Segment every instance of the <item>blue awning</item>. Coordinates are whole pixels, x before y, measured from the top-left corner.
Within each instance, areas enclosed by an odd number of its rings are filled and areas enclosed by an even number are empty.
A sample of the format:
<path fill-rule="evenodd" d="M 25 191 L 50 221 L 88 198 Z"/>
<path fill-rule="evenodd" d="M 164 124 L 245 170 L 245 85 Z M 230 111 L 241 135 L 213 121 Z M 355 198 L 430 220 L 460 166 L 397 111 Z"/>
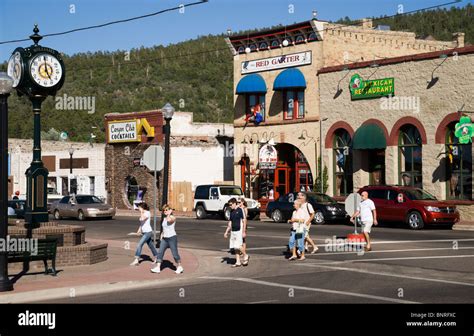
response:
<path fill-rule="evenodd" d="M 274 84 L 273 90 L 277 91 L 278 90 L 306 88 L 306 81 L 304 76 L 300 70 L 293 68 L 282 71 L 275 79 Z"/>
<path fill-rule="evenodd" d="M 267 88 L 264 79 L 258 74 L 250 74 L 252 75 L 247 75 L 240 80 L 237 86 L 236 90 L 236 94 L 259 93 L 265 93 L 267 92 Z"/>

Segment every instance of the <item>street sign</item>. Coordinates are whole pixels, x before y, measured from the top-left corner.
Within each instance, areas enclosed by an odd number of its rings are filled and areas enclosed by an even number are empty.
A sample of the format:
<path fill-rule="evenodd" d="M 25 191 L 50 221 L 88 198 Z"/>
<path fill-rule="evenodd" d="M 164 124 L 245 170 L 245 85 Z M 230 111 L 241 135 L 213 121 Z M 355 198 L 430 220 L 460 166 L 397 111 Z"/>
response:
<path fill-rule="evenodd" d="M 346 198 L 345 203 L 345 209 L 347 214 L 352 217 L 352 216 L 357 210 L 362 200 L 361 195 L 357 193 L 352 193 Z M 354 218 L 354 233 L 357 234 L 357 218 Z"/>
<path fill-rule="evenodd" d="M 162 147 L 157 145 L 153 145 L 155 146 L 150 146 L 143 154 L 143 163 L 149 170 L 154 171 L 160 171 L 163 169 L 164 165 L 164 151 Z"/>
<path fill-rule="evenodd" d="M 346 198 L 345 203 L 345 209 L 348 215 L 351 216 L 355 213 L 361 201 L 361 197 L 360 194 L 356 193 L 352 193 Z"/>

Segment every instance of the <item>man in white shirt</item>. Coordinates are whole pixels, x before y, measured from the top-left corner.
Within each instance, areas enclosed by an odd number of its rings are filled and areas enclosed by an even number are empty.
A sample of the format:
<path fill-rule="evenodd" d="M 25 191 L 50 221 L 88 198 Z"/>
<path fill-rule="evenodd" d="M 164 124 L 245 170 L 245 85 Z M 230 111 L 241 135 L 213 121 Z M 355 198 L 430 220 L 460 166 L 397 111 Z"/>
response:
<path fill-rule="evenodd" d="M 371 251 L 371 246 L 369 234 L 371 230 L 372 225 L 378 225 L 377 216 L 375 205 L 373 201 L 368 198 L 368 192 L 365 191 L 361 193 L 362 200 L 357 210 L 350 219 L 353 220 L 359 215 L 362 223 L 362 230 L 365 237 L 367 243 L 366 247 L 366 251 Z"/>

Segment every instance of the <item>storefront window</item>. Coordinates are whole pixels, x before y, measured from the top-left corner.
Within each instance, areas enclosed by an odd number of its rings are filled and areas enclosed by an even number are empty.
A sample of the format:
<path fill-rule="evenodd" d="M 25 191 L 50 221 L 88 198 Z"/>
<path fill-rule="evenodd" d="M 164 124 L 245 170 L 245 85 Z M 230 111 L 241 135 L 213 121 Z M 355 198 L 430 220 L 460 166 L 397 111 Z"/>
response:
<path fill-rule="evenodd" d="M 422 143 L 421 136 L 417 128 L 412 125 L 405 125 L 400 129 L 398 145 L 399 153 L 399 182 L 401 185 L 422 188 Z"/>
<path fill-rule="evenodd" d="M 448 127 L 446 138 L 446 162 L 447 166 L 446 170 L 447 186 L 447 199 L 457 199 L 472 200 L 472 144 L 459 144 L 458 138 L 454 134 L 454 129 L 455 123 L 451 123 Z"/>
<path fill-rule="evenodd" d="M 246 115 L 249 116 L 253 116 L 257 113 L 260 113 L 262 117 L 262 121 L 266 120 L 265 119 L 265 95 L 263 94 L 249 94 L 248 96 L 247 94 Z"/>
<path fill-rule="evenodd" d="M 284 120 L 299 119 L 304 118 L 305 105 L 304 102 L 304 91 L 294 91 L 290 90 L 284 92 Z"/>
<path fill-rule="evenodd" d="M 334 184 L 334 196 L 345 196 L 350 194 L 353 190 L 352 155 L 352 147 L 351 149 L 352 140 L 350 135 L 345 129 L 338 129 L 335 134 L 333 143 L 334 161 L 333 165 L 334 169 L 334 174 L 333 178 Z"/>

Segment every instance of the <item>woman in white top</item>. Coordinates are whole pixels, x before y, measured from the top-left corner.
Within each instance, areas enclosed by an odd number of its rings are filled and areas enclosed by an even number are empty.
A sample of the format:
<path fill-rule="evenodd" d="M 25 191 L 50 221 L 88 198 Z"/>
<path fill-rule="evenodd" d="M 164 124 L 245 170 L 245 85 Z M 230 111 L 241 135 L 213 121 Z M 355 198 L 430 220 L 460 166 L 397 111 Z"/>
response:
<path fill-rule="evenodd" d="M 167 249 L 170 248 L 173 256 L 178 266 L 175 272 L 177 274 L 183 273 L 184 270 L 181 264 L 181 260 L 180 256 L 178 252 L 178 244 L 177 235 L 175 229 L 176 218 L 172 214 L 173 210 L 169 204 L 165 204 L 162 209 L 166 217 L 164 219 L 162 225 L 162 231 L 161 238 L 160 247 L 157 259 L 157 266 L 151 269 L 151 272 L 156 273 L 160 273 L 164 255 Z"/>
<path fill-rule="evenodd" d="M 291 235 L 289 242 L 289 247 L 292 252 L 292 256 L 288 259 L 291 261 L 297 259 L 297 253 L 296 255 L 297 246 L 300 253 L 300 260 L 306 260 L 304 255 L 305 251 L 304 245 L 306 225 L 305 224 L 308 218 L 305 218 L 308 216 L 306 211 L 301 208 L 301 200 L 294 200 L 294 206 L 295 210 L 293 212 L 292 217 L 288 222 L 292 224 Z"/>
<path fill-rule="evenodd" d="M 141 203 L 137 206 L 140 212 L 140 219 L 139 217 L 140 226 L 136 234 L 143 234 L 138 244 L 135 254 L 135 258 L 131 265 L 131 266 L 135 266 L 139 265 L 139 260 L 141 256 L 143 245 L 147 244 L 152 252 L 156 262 L 157 257 L 158 253 L 153 243 L 153 238 L 152 240 L 153 232 L 152 228 L 150 224 L 150 213 L 148 205 L 145 203 Z"/>

